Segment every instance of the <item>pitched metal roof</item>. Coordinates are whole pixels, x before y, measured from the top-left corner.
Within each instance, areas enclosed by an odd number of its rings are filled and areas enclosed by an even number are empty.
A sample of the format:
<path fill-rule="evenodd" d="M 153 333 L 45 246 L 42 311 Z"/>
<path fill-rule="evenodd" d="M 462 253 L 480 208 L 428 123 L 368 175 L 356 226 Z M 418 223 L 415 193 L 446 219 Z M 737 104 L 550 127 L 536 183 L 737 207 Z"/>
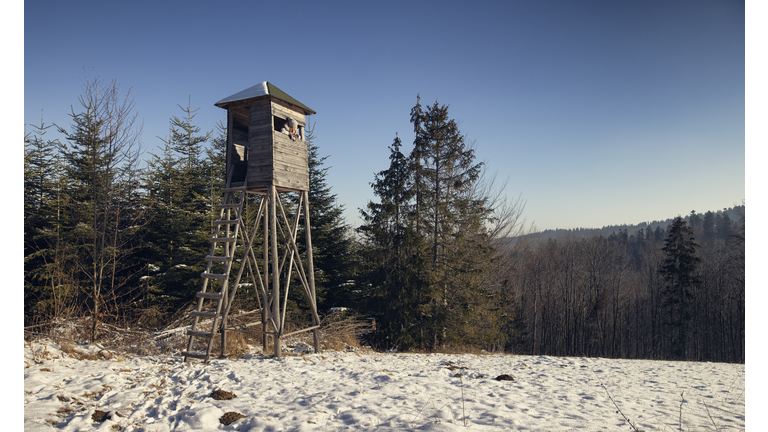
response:
<path fill-rule="evenodd" d="M 289 95 L 274 85 L 264 80 L 263 82 L 227 97 L 215 103 L 214 105 L 225 108 L 228 103 L 250 99 L 268 95 L 274 97 L 283 101 L 299 107 L 311 114 L 316 114 L 316 112 Z"/>

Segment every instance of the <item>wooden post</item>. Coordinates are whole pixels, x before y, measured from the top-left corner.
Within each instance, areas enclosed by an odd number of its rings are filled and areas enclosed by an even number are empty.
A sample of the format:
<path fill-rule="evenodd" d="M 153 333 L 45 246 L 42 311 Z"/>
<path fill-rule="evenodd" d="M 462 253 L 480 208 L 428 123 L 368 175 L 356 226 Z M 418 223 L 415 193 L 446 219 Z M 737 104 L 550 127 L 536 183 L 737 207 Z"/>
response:
<path fill-rule="evenodd" d="M 268 291 L 269 285 L 269 274 L 268 269 L 269 245 L 268 241 L 269 237 L 269 198 L 265 195 L 263 199 L 267 201 L 264 206 L 263 221 L 263 269 L 264 289 Z M 266 353 L 267 347 L 269 326 L 267 319 L 267 310 L 270 306 L 269 298 L 264 298 L 264 305 L 262 311 L 262 331 L 263 335 L 262 339 L 263 353 Z"/>
<path fill-rule="evenodd" d="M 220 322 L 220 339 L 221 343 L 220 358 L 224 358 L 226 355 L 226 349 L 227 333 L 226 329 L 227 325 L 227 315 L 225 310 Z M 229 289 L 226 279 L 222 283 L 221 291 L 224 296 L 222 300 L 224 305 L 229 304 Z M 234 242 L 232 245 L 225 243 L 224 246 L 226 256 L 234 256 Z M 225 236 L 230 238 L 230 226 L 226 224 Z M 231 219 L 231 209 L 226 209 L 225 213 L 228 220 Z M 230 195 L 225 194 L 225 197 Z M 226 204 L 224 201 L 222 204 Z"/>
<path fill-rule="evenodd" d="M 306 191 L 302 191 L 305 217 L 305 232 L 307 256 L 307 279 L 311 295 L 310 304 L 312 315 L 313 326 L 319 326 L 320 323 L 316 308 L 316 298 L 314 277 L 313 260 L 312 250 L 311 233 L 308 192 Z M 319 329 L 315 328 L 313 331 L 315 350 L 316 354 L 320 352 L 320 348 Z"/>
<path fill-rule="evenodd" d="M 270 185 L 269 189 L 270 197 L 270 234 L 272 267 L 272 301 L 273 319 L 275 320 L 273 341 L 274 347 L 274 357 L 281 358 L 281 342 L 280 337 L 282 330 L 281 326 L 280 301 L 279 270 L 277 239 L 277 229 L 276 204 L 277 194 L 275 185 Z"/>

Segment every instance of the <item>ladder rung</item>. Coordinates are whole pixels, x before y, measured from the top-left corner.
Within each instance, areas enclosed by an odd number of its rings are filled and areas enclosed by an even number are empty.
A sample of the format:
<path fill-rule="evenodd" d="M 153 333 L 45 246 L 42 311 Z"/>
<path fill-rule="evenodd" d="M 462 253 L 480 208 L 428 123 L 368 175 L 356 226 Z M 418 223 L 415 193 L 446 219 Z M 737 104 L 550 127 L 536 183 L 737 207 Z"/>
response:
<path fill-rule="evenodd" d="M 213 225 L 231 225 L 239 223 L 239 219 L 232 219 L 230 220 L 219 220 L 213 221 Z"/>
<path fill-rule="evenodd" d="M 210 255 L 205 257 L 206 261 L 221 262 L 226 262 L 230 261 L 232 257 L 226 256 L 212 256 Z"/>
<path fill-rule="evenodd" d="M 194 337 L 203 338 L 207 338 L 209 339 L 214 336 L 209 332 L 199 331 L 193 331 L 189 330 L 188 332 L 187 330 L 187 335 Z"/>
<path fill-rule="evenodd" d="M 223 188 L 222 191 L 223 192 L 238 192 L 247 190 L 249 188 L 246 186 L 242 186 L 238 187 Z"/>
<path fill-rule="evenodd" d="M 220 299 L 224 296 L 220 293 L 196 292 L 196 296 L 199 298 L 214 299 Z"/>
<path fill-rule="evenodd" d="M 204 353 L 194 352 L 182 351 L 182 355 L 186 357 L 202 359 L 206 359 L 207 357 L 208 356 Z"/>
<path fill-rule="evenodd" d="M 212 242 L 227 242 L 231 243 L 236 241 L 236 238 L 234 237 L 214 237 L 209 239 Z"/>
<path fill-rule="evenodd" d="M 201 272 L 201 278 L 214 279 L 226 279 L 228 275 L 224 274 L 220 274 L 210 273 L 203 272 L 202 274 Z"/>
<path fill-rule="evenodd" d="M 189 313 L 191 314 L 189 315 L 194 316 L 205 318 L 214 318 L 218 315 L 214 312 L 209 312 L 193 311 Z"/>

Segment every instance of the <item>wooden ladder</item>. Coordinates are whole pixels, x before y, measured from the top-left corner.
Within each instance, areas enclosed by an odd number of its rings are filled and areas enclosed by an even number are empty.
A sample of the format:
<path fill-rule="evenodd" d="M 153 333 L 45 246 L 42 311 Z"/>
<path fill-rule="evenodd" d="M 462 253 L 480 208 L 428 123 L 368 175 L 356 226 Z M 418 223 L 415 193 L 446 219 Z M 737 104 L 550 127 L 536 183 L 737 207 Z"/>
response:
<path fill-rule="evenodd" d="M 198 300 L 197 309 L 190 314 L 195 317 L 190 330 L 186 331 L 189 338 L 186 351 L 181 351 L 185 362 L 191 358 L 202 359 L 206 364 L 210 359 L 215 336 L 219 332 L 230 303 L 228 282 L 241 225 L 243 205 L 246 195 L 246 187 L 227 188 L 222 189 L 223 193 L 222 204 L 218 205 L 219 219 L 212 223 L 215 227 L 214 235 L 210 240 L 211 244 L 209 253 L 205 258 L 207 263 L 205 272 L 200 275 L 203 280 L 201 291 L 196 293 Z M 193 351 L 195 339 L 207 339 L 207 350 L 203 352 Z M 200 319 L 213 319 L 210 331 L 201 331 L 197 329 Z M 205 312 L 204 307 L 206 301 L 216 301 L 216 307 L 215 312 Z M 227 186 L 231 183 L 228 178 Z"/>

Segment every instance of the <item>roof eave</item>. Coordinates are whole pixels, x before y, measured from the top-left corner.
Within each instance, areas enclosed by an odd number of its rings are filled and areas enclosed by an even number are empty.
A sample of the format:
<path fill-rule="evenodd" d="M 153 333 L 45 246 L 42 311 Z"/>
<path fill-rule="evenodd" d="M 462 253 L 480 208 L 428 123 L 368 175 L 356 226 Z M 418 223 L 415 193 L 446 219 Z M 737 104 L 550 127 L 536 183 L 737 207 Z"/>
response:
<path fill-rule="evenodd" d="M 215 103 L 214 105 L 221 108 L 226 109 L 232 104 L 236 102 L 244 102 L 253 99 L 268 97 L 276 99 L 286 103 L 305 113 L 305 115 L 311 115 L 316 114 L 316 112 L 283 91 L 276 86 L 266 81 L 264 81 L 256 85 L 227 97 Z"/>

